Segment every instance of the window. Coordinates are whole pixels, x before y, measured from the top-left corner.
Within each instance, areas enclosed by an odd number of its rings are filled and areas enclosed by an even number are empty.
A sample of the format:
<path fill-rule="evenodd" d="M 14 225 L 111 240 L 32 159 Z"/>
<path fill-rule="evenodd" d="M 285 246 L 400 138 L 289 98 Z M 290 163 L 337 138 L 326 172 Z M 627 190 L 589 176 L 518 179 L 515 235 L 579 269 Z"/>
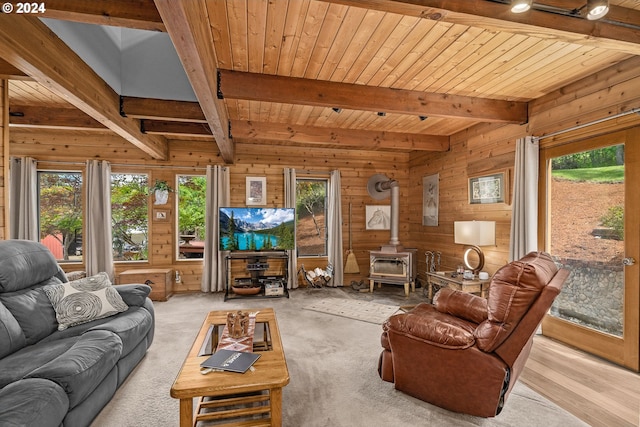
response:
<path fill-rule="evenodd" d="M 296 211 L 297 215 L 296 232 L 296 236 L 298 252 L 298 256 L 327 256 L 327 230 L 326 223 L 327 191 L 328 179 L 296 179 Z"/>
<path fill-rule="evenodd" d="M 112 173 L 111 178 L 111 202 L 114 261 L 137 261 L 148 260 L 148 176 L 144 174 Z"/>
<path fill-rule="evenodd" d="M 82 262 L 83 199 L 82 188 L 82 173 L 76 172 L 38 171 L 39 233 L 41 241 L 52 253 L 58 261 Z"/>
<path fill-rule="evenodd" d="M 179 244 L 178 253 L 178 259 L 184 259 L 203 258 L 205 233 L 206 193 L 206 177 L 198 175 L 177 175 L 177 200 Z"/>

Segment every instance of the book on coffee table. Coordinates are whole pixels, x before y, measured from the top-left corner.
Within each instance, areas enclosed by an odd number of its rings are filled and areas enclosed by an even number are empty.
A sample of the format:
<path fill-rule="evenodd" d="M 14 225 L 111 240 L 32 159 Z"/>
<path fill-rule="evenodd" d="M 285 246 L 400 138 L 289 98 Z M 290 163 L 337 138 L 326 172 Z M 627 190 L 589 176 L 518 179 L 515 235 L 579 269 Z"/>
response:
<path fill-rule="evenodd" d="M 217 370 L 222 370 L 241 373 L 245 372 L 259 359 L 261 355 L 257 353 L 235 351 L 231 350 L 220 349 L 199 365 L 203 368 L 209 368 Z"/>

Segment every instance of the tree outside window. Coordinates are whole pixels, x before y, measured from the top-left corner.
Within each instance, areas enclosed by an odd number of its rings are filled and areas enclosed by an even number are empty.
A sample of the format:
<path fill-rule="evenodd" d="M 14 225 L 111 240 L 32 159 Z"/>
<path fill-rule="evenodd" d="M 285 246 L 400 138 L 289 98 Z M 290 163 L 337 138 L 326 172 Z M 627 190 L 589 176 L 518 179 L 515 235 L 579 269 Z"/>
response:
<path fill-rule="evenodd" d="M 115 173 L 111 174 L 111 200 L 114 261 L 139 261 L 148 259 L 148 193 L 148 176 L 144 174 Z"/>
<path fill-rule="evenodd" d="M 179 234 L 179 258 L 203 258 L 205 233 L 206 195 L 206 177 L 198 175 L 177 175 L 178 230 Z"/>
<path fill-rule="evenodd" d="M 296 212 L 297 216 L 296 231 L 296 237 L 298 253 L 299 256 L 327 256 L 327 230 L 326 223 L 327 189 L 328 179 L 297 179 L 296 184 Z"/>
<path fill-rule="evenodd" d="M 58 261 L 82 262 L 83 199 L 82 176 L 81 172 L 38 171 L 39 215 L 39 232 L 41 241 L 52 253 Z"/>

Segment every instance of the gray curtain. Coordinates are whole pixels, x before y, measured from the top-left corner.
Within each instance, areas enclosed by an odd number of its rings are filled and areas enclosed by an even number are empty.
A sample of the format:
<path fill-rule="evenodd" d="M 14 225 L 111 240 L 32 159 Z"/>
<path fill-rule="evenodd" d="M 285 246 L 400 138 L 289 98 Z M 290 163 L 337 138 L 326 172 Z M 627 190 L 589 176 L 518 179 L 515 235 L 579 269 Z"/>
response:
<path fill-rule="evenodd" d="M 341 196 L 341 178 L 339 169 L 331 172 L 328 193 L 328 216 L 327 220 L 328 232 L 328 261 L 333 267 L 333 275 L 332 286 L 343 286 L 343 248 L 342 225 Z"/>
<path fill-rule="evenodd" d="M 10 161 L 10 180 L 9 184 L 10 196 L 9 204 L 10 214 L 9 220 L 10 224 L 9 235 L 11 239 L 23 239 L 35 241 L 39 241 L 38 216 L 38 190 L 37 161 L 29 157 L 22 158 L 12 158 Z"/>
<path fill-rule="evenodd" d="M 509 261 L 517 260 L 531 251 L 538 250 L 537 236 L 538 232 L 538 186 L 539 164 L 539 143 L 537 138 L 527 136 L 516 141 L 516 155 L 514 171 L 514 185 L 512 209 L 511 234 L 509 253 Z"/>
<path fill-rule="evenodd" d="M 219 228 L 219 208 L 228 206 L 230 202 L 230 191 L 229 168 L 217 165 L 213 166 L 209 165 L 206 172 L 207 181 L 206 198 L 206 211 L 204 257 L 204 262 L 201 289 L 202 292 L 213 292 L 225 290 L 225 277 L 226 272 L 224 255 L 225 257 L 225 252 L 219 250 L 218 240 Z"/>
<path fill-rule="evenodd" d="M 85 226 L 86 234 L 83 238 L 83 246 L 87 275 L 94 275 L 100 272 L 106 272 L 112 280 L 114 275 L 112 236 L 111 197 L 111 170 L 110 165 L 107 161 L 89 160 L 86 166 L 86 180 L 85 184 L 86 194 L 86 222 Z"/>
<path fill-rule="evenodd" d="M 284 200 L 284 208 L 296 208 L 296 171 L 292 168 L 284 168 L 284 189 L 285 193 Z M 296 250 L 289 250 L 288 253 L 289 258 L 288 279 L 288 289 L 293 289 L 298 287 L 297 268 L 297 254 Z"/>

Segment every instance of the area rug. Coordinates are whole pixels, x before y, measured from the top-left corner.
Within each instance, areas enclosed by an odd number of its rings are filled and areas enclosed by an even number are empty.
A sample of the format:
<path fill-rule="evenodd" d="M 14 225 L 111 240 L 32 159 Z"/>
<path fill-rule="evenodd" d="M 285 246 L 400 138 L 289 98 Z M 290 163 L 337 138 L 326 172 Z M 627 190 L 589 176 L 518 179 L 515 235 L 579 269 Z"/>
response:
<path fill-rule="evenodd" d="M 400 310 L 400 306 L 393 306 L 366 301 L 343 298 L 325 298 L 303 308 L 327 314 L 340 316 L 356 320 L 377 324 L 381 324 L 390 316 Z"/>
<path fill-rule="evenodd" d="M 283 427 L 404 427 L 427 426 L 452 427 L 588 427 L 584 423 L 519 382 L 515 386 L 500 416 L 487 419 L 453 413 L 426 403 L 395 390 L 393 384 L 381 380 L 376 370 L 381 349 L 380 340 L 382 329 L 380 325 L 303 309 L 324 299 L 374 298 L 394 304 L 401 305 L 408 302 L 401 291 L 396 301 L 386 297 L 382 292 L 349 294 L 348 290 L 322 288 L 319 293 L 315 290 L 293 290 L 288 298 L 264 299 L 247 298 L 224 301 L 222 293 L 208 294 L 174 295 L 167 302 L 156 302 L 156 334 L 148 353 L 93 422 L 90 427 L 174 427 L 179 425 L 179 400 L 170 397 L 170 388 L 207 313 L 212 310 L 238 310 L 255 311 L 268 306 L 275 310 L 291 380 L 283 391 Z"/>

